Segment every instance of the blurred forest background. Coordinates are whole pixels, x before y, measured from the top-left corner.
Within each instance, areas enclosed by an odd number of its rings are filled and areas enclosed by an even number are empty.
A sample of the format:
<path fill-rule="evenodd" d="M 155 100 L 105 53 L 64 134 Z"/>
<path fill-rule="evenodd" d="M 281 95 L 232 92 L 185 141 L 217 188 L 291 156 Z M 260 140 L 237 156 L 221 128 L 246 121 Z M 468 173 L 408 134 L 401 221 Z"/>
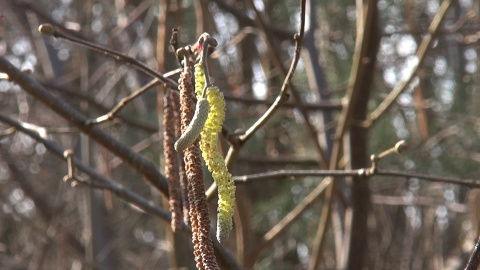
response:
<path fill-rule="evenodd" d="M 216 244 L 217 258 L 223 269 L 464 269 L 478 237 L 480 208 L 478 176 L 480 172 L 480 73 L 478 69 L 480 42 L 480 2 L 475 0 L 449 0 L 307 1 L 305 30 L 300 61 L 288 88 L 288 99 L 264 125 L 242 144 L 228 145 L 261 117 L 279 94 L 295 51 L 294 35 L 300 28 L 301 2 L 290 0 L 210 0 L 85 0 L 40 0 L 34 1 L 0 0 L 0 55 L 17 68 L 25 70 L 67 107 L 76 109 L 86 118 L 96 118 L 111 109 L 122 99 L 151 81 L 152 77 L 109 57 L 61 39 L 40 35 L 38 25 L 51 22 L 65 33 L 123 53 L 162 73 L 174 71 L 181 67 L 169 47 L 173 27 L 178 29 L 178 42 L 180 46 L 194 43 L 202 32 L 209 32 L 219 43 L 209 60 L 211 77 L 224 93 L 227 103 L 227 117 L 221 142 L 224 153 L 233 152 L 231 172 L 236 176 L 288 170 L 265 177 L 238 177 L 236 198 L 237 202 L 233 232 L 226 243 Z M 157 177 L 158 182 L 165 183 L 164 178 L 144 171 L 150 167 L 136 167 L 117 151 L 117 145 L 99 141 L 97 134 L 72 125 L 72 117 L 54 112 L 50 103 L 28 93 L 0 72 L 0 269 L 195 269 L 190 237 L 186 232 L 172 233 L 168 214 L 168 200 L 145 179 Z M 162 113 L 164 87 L 160 83 L 123 108 L 118 117 L 97 127 L 110 135 L 119 144 L 142 157 L 162 174 L 164 169 Z M 88 179 L 112 179 L 124 187 L 122 192 L 109 191 L 97 186 L 72 186 L 62 181 L 67 172 L 67 162 L 62 156 L 63 149 L 71 149 L 84 167 L 77 176 L 87 179 L 85 170 L 92 170 Z M 373 175 L 342 175 L 341 171 L 371 167 L 370 156 L 392 148 L 400 139 L 407 142 L 408 150 L 381 158 Z M 210 189 L 209 199 L 213 230 L 216 217 L 216 197 Z M 341 173 L 333 180 L 306 170 L 328 170 Z M 128 191 L 139 196 L 137 201 L 130 199 Z M 206 189 L 213 182 L 206 176 Z M 393 172 L 388 176 L 377 172 Z"/>

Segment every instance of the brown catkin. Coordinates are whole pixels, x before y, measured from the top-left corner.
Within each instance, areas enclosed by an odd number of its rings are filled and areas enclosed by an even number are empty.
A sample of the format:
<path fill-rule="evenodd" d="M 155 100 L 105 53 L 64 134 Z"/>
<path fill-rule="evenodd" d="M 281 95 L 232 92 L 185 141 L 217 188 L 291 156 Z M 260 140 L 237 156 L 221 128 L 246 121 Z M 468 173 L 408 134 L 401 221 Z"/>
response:
<path fill-rule="evenodd" d="M 178 118 L 178 113 L 175 113 L 174 108 L 174 92 L 170 90 L 165 92 L 164 97 L 164 113 L 163 117 L 164 135 L 164 141 L 165 173 L 168 182 L 170 211 L 172 216 L 171 221 L 171 226 L 174 233 L 179 228 L 182 214 L 178 187 L 177 158 L 177 153 L 174 149 L 175 135 L 175 114 Z"/>
<path fill-rule="evenodd" d="M 188 190 L 188 186 L 189 182 L 186 176 L 184 158 L 183 153 L 178 153 L 177 157 L 178 165 L 178 171 L 180 183 L 181 204 L 183 211 L 183 220 L 185 224 L 190 225 L 189 213 Z M 174 113 L 175 138 L 179 138 L 181 135 L 181 128 L 180 109 L 179 92 L 172 91 L 173 98 L 172 109 Z"/>
<path fill-rule="evenodd" d="M 192 229 L 192 240 L 194 247 L 194 253 L 197 269 L 218 269 L 213 249 L 213 245 L 210 234 L 210 223 L 203 179 L 203 174 L 200 151 L 197 138 L 193 144 L 188 147 L 184 153 L 185 169 L 189 183 L 188 188 L 188 194 L 190 209 L 190 218 Z M 183 134 L 193 118 L 194 112 L 194 89 L 192 83 L 192 74 L 190 69 L 182 72 L 179 81 L 181 112 L 181 127 Z"/>
<path fill-rule="evenodd" d="M 194 112 L 193 108 L 195 103 L 193 97 L 191 93 L 193 88 L 192 79 L 192 75 L 190 71 L 186 71 L 184 70 L 181 74 L 179 80 L 180 99 L 181 117 L 181 132 L 183 132 L 188 126 L 190 122 L 193 117 Z M 197 213 L 194 204 L 194 200 L 192 196 L 191 197 L 192 191 L 191 183 L 188 179 L 188 174 L 186 153 L 184 153 L 185 171 L 187 176 L 188 186 L 188 197 L 190 208 L 189 214 L 190 218 L 190 222 L 192 230 L 192 241 L 194 249 L 194 256 L 196 263 L 196 267 L 199 269 L 203 269 L 203 263 L 201 259 L 200 245 L 199 241 L 198 232 L 198 226 Z"/>

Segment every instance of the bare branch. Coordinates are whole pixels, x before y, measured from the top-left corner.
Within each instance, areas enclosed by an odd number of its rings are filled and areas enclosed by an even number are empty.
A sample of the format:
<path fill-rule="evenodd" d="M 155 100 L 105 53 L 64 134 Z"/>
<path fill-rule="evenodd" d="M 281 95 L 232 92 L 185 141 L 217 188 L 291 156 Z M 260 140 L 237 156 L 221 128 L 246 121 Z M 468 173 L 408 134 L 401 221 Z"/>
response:
<path fill-rule="evenodd" d="M 153 216 L 157 217 L 171 223 L 171 216 L 169 212 L 159 207 L 152 201 L 146 199 L 142 196 L 126 188 L 122 185 L 102 175 L 83 163 L 78 158 L 73 158 L 72 160 L 77 169 L 78 169 L 87 175 L 91 178 L 90 186 L 102 189 L 106 189 L 117 195 L 119 199 L 131 204 L 145 212 Z M 58 157 L 62 158 L 65 151 L 57 144 L 40 136 L 37 132 L 26 128 L 21 125 L 21 123 L 6 116 L 0 114 L 0 121 L 9 125 L 26 134 L 44 145 L 46 149 L 54 154 Z M 230 269 L 241 269 L 231 252 L 218 242 L 215 238 L 211 236 L 216 253 Z M 184 223 L 180 221 L 180 229 L 184 232 L 191 234 L 191 229 Z M 79 182 L 80 186 L 87 183 Z"/>
<path fill-rule="evenodd" d="M 453 2 L 453 0 L 444 0 L 438 12 L 433 19 L 428 30 L 428 32 L 424 37 L 420 45 L 416 55 L 417 57 L 417 63 L 413 69 L 408 77 L 400 82 L 389 94 L 383 101 L 369 116 L 366 121 L 365 125 L 370 126 L 390 108 L 398 97 L 406 88 L 411 82 L 414 78 L 419 68 L 422 64 L 424 60 L 426 55 L 429 50 L 434 39 L 437 34 L 441 24 L 449 8 Z"/>
<path fill-rule="evenodd" d="M 71 123 L 94 140 L 105 147 L 112 152 L 117 155 L 143 176 L 150 183 L 166 196 L 168 196 L 168 189 L 165 177 L 159 172 L 154 164 L 143 157 L 134 152 L 128 147 L 121 143 L 111 136 L 102 130 L 94 126 L 88 124 L 88 119 L 78 111 L 74 109 L 47 90 L 40 83 L 16 68 L 4 58 L 0 56 L 0 71 L 7 73 L 11 81 L 16 83 L 22 87 L 27 92 L 42 102 Z"/>
<path fill-rule="evenodd" d="M 480 264 L 480 237 L 479 237 L 476 244 L 474 249 L 465 268 L 465 270 L 473 270 L 478 269 L 478 267 Z"/>
<path fill-rule="evenodd" d="M 157 71 L 150 68 L 136 60 L 130 57 L 116 51 L 112 50 L 82 39 L 68 35 L 57 30 L 53 25 L 49 24 L 44 24 L 39 26 L 39 31 L 44 34 L 54 36 L 52 37 L 61 38 L 67 40 L 73 43 L 87 48 L 93 51 L 101 53 L 112 57 L 117 60 L 125 63 L 154 78 L 156 78 L 168 86 L 174 89 L 177 89 L 178 85 L 175 81 L 168 78 L 163 74 Z"/>

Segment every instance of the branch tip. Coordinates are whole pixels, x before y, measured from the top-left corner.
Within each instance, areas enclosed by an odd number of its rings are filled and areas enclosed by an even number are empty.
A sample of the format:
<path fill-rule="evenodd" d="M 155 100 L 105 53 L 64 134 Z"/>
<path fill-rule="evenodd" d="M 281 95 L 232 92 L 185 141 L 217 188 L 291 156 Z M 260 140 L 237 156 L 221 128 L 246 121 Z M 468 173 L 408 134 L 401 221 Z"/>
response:
<path fill-rule="evenodd" d="M 64 157 L 67 158 L 71 157 L 73 155 L 73 151 L 70 149 L 66 150 L 65 150 L 63 154 Z"/>
<path fill-rule="evenodd" d="M 55 27 L 53 25 L 49 24 L 41 24 L 38 29 L 40 33 L 51 36 L 55 36 L 57 31 Z"/>
<path fill-rule="evenodd" d="M 395 145 L 395 150 L 397 153 L 401 153 L 402 152 L 408 148 L 408 145 L 405 140 L 402 140 L 398 142 Z"/>

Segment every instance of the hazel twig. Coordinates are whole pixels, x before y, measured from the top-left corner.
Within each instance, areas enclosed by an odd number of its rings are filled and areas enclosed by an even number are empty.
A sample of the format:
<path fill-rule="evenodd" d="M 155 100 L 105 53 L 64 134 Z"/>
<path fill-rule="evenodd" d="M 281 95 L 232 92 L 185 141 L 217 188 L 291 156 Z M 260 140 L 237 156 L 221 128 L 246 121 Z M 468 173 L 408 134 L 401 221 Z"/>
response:
<path fill-rule="evenodd" d="M 236 176 L 233 177 L 237 184 L 245 184 L 268 180 L 283 178 L 296 180 L 296 177 L 341 177 L 364 176 L 381 176 L 394 177 L 415 178 L 422 179 L 433 182 L 453 184 L 473 188 L 480 188 L 480 180 L 472 179 L 464 179 L 456 177 L 436 176 L 414 172 L 408 172 L 392 170 L 377 170 L 371 174 L 366 173 L 371 169 L 369 168 L 360 168 L 362 169 L 348 170 L 282 170 L 248 175 Z"/>
<path fill-rule="evenodd" d="M 420 44 L 416 54 L 417 59 L 417 63 L 412 70 L 407 78 L 398 83 L 389 94 L 375 110 L 371 112 L 364 124 L 365 126 L 369 127 L 381 117 L 394 103 L 394 102 L 398 97 L 407 87 L 413 80 L 418 71 L 426 57 L 426 55 L 434 41 L 437 34 L 448 10 L 451 5 L 454 1 L 452 0 L 444 0 L 438 12 L 433 19 L 429 27 L 428 32 L 423 38 Z"/>
<path fill-rule="evenodd" d="M 200 37 L 197 43 L 197 48 L 200 44 L 202 49 L 201 57 L 199 63 L 199 64 L 203 66 L 205 77 L 205 86 L 202 93 L 202 98 L 206 98 L 206 89 L 211 86 L 209 71 L 207 60 L 208 56 L 208 46 L 216 47 L 218 44 L 217 40 L 213 38 L 207 33 L 203 33 Z"/>
<path fill-rule="evenodd" d="M 156 77 L 155 79 L 145 85 L 130 95 L 124 98 L 109 112 L 108 113 L 94 119 L 90 120 L 88 120 L 87 124 L 99 124 L 113 119 L 120 111 L 122 109 L 129 103 L 137 97 L 139 96 L 160 82 Z"/>
<path fill-rule="evenodd" d="M 377 155 L 374 154 L 370 156 L 371 163 L 372 163 L 371 167 L 367 172 L 367 174 L 373 174 L 376 172 L 377 168 L 378 162 L 385 157 L 394 153 L 400 153 L 404 151 L 408 146 L 405 140 L 400 140 L 402 141 L 397 142 L 394 146 L 384 151 Z"/>
<path fill-rule="evenodd" d="M 161 82 L 157 77 L 141 88 L 134 92 L 128 96 L 123 98 L 112 110 L 105 114 L 94 119 L 86 121 L 87 123 L 92 125 L 97 124 L 103 123 L 107 121 L 112 120 L 120 111 L 124 107 L 133 100 L 154 86 Z M 182 69 L 177 69 L 166 73 L 163 75 L 167 78 L 174 75 L 179 73 Z"/>
<path fill-rule="evenodd" d="M 63 155 L 67 162 L 67 175 L 64 176 L 63 181 L 64 183 L 70 182 L 70 183 L 72 187 L 76 187 L 78 186 L 80 182 L 87 182 L 83 180 L 81 180 L 77 177 L 75 177 L 74 165 L 73 158 L 73 150 L 69 149 L 63 152 Z"/>
<path fill-rule="evenodd" d="M 8 128 L 2 131 L 0 131 L 0 139 L 4 137 L 10 136 L 11 135 L 15 133 L 16 132 L 16 128 L 15 127 L 12 127 Z"/>
<path fill-rule="evenodd" d="M 178 85 L 176 82 L 167 77 L 163 74 L 150 68 L 131 57 L 125 55 L 119 52 L 106 48 L 85 40 L 60 32 L 57 28 L 50 24 L 43 24 L 39 26 L 39 31 L 43 34 L 67 40 L 73 43 L 87 48 L 93 51 L 101 53 L 110 56 L 119 61 L 121 61 L 131 66 L 148 75 L 158 79 L 162 82 L 168 86 L 172 88 L 177 89 Z"/>
<path fill-rule="evenodd" d="M 289 70 L 285 78 L 280 91 L 275 101 L 263 115 L 243 134 L 238 136 L 238 139 L 229 140 L 232 144 L 227 153 L 225 160 L 227 167 L 231 167 L 235 160 L 241 148 L 255 133 L 259 129 L 264 126 L 279 108 L 289 97 L 287 90 L 291 83 L 291 79 L 296 68 L 299 60 L 300 59 L 301 47 L 304 34 L 304 27 L 305 19 L 304 4 L 302 1 L 302 10 L 301 21 L 302 21 L 299 33 L 294 35 L 295 45 L 295 53 Z M 215 182 L 207 189 L 207 198 L 210 199 L 216 194 L 218 188 Z"/>

